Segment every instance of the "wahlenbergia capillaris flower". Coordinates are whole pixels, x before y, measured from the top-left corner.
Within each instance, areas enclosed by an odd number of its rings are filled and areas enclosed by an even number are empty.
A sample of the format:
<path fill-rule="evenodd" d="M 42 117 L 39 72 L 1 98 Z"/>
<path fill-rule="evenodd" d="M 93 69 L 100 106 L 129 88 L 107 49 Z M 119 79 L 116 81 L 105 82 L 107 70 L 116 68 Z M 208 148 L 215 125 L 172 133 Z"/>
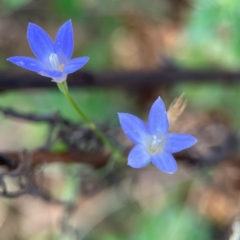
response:
<path fill-rule="evenodd" d="M 150 111 L 148 120 L 148 124 L 144 123 L 142 120 L 135 116 L 127 113 L 118 113 L 121 126 L 126 135 L 132 142 L 136 144 L 129 154 L 128 159 L 128 165 L 134 168 L 140 168 L 145 166 L 151 162 L 159 169 L 169 174 L 174 173 L 177 169 L 177 165 L 176 161 L 172 155 L 174 153 L 190 147 L 198 141 L 193 136 L 186 134 L 168 133 L 169 125 L 166 111 L 164 103 L 160 97 L 153 103 Z"/>
<path fill-rule="evenodd" d="M 41 28 L 35 24 L 29 23 L 27 34 L 29 44 L 33 52 L 37 59 L 29 57 L 17 56 L 8 58 L 9 61 L 19 66 L 35 72 L 41 75 L 52 78 L 53 81 L 56 82 L 60 90 L 65 96 L 73 107 L 83 120 L 88 127 L 95 133 L 102 142 L 112 153 L 116 158 L 122 159 L 121 154 L 87 116 L 83 112 L 77 105 L 74 101 L 70 94 L 66 80 L 67 74 L 72 73 L 76 71 L 85 65 L 89 59 L 88 57 L 83 57 L 71 59 L 73 52 L 74 45 L 73 36 L 73 30 L 71 20 L 69 20 L 61 26 L 57 33 L 55 41 L 53 41 L 47 33 Z"/>
<path fill-rule="evenodd" d="M 68 74 L 72 73 L 78 70 L 86 64 L 89 59 L 88 57 L 82 57 L 71 59 L 73 53 L 74 45 L 73 34 L 73 30 L 71 20 L 69 20 L 61 26 L 56 35 L 55 41 L 53 41 L 47 33 L 40 27 L 32 23 L 29 23 L 27 32 L 27 36 L 30 47 L 37 59 L 31 58 L 32 57 L 17 56 L 8 58 L 7 60 L 19 66 L 35 72 L 41 75 L 52 78 L 52 80 L 58 83 L 61 83 L 66 80 Z"/>

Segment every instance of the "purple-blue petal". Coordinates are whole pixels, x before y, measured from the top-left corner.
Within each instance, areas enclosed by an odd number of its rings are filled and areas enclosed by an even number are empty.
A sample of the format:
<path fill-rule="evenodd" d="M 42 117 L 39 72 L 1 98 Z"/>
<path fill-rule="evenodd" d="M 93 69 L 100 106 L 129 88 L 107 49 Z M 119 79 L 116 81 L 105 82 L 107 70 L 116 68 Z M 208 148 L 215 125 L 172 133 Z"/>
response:
<path fill-rule="evenodd" d="M 32 51 L 37 58 L 45 64 L 49 65 L 50 64 L 49 59 L 50 55 L 54 53 L 54 45 L 52 40 L 48 34 L 40 27 L 34 24 L 30 23 L 29 22 L 27 34 L 28 40 L 30 46 Z"/>
<path fill-rule="evenodd" d="M 64 68 L 64 73 L 68 74 L 71 73 L 72 73 L 80 69 L 81 68 L 88 62 L 89 58 L 87 57 L 81 57 L 79 58 L 75 58 L 69 61 Z"/>
<path fill-rule="evenodd" d="M 43 69 L 43 70 L 38 72 L 38 74 L 42 75 L 43 76 L 51 78 L 55 81 L 58 82 L 62 82 L 63 76 L 64 75 L 62 72 L 54 70 Z"/>
<path fill-rule="evenodd" d="M 38 60 L 30 57 L 16 56 L 15 57 L 11 57 L 7 59 L 9 61 L 17 65 L 26 69 L 31 70 L 29 71 L 39 72 L 43 70 L 43 64 Z"/>
<path fill-rule="evenodd" d="M 166 109 L 164 103 L 160 97 L 158 97 L 158 98 L 153 104 L 150 111 L 148 121 L 148 126 L 149 132 L 153 135 L 159 135 L 166 134 L 168 131 L 169 125 L 167 117 Z"/>
<path fill-rule="evenodd" d="M 146 124 L 140 119 L 137 117 L 133 115 L 126 113 L 118 113 L 120 123 L 123 130 L 126 135 L 130 140 L 136 144 L 142 143 L 143 145 L 147 139 L 149 135 Z"/>
<path fill-rule="evenodd" d="M 145 149 L 143 145 L 139 144 L 133 148 L 129 154 L 128 159 L 128 165 L 134 168 L 141 168 L 147 165 L 151 161 L 151 157 L 147 151 Z"/>
<path fill-rule="evenodd" d="M 186 134 L 177 134 L 171 133 L 173 134 L 167 134 L 165 141 L 165 145 L 164 150 L 169 153 L 173 153 L 178 152 L 185 149 L 190 147 L 194 145 L 197 141 L 198 140 L 194 137 L 190 135 Z"/>
<path fill-rule="evenodd" d="M 164 152 L 161 153 L 156 155 L 153 155 L 151 158 L 152 162 L 156 167 L 162 171 L 170 174 L 174 173 L 177 169 L 178 168 L 177 163 L 173 156 L 170 153 Z"/>
<path fill-rule="evenodd" d="M 73 30 L 71 20 L 69 20 L 61 26 L 57 33 L 54 46 L 55 52 L 58 56 L 60 64 L 64 64 L 69 60 L 71 59 L 73 53 L 74 47 Z"/>

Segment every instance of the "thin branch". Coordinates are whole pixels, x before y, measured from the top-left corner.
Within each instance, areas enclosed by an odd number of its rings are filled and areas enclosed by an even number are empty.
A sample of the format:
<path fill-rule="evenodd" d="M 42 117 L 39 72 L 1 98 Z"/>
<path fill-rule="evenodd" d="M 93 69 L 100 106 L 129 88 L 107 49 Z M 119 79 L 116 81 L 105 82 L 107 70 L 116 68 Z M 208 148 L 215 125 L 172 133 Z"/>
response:
<path fill-rule="evenodd" d="M 118 87 L 133 88 L 152 87 L 162 85 L 171 85 L 180 82 L 193 82 L 214 81 L 226 83 L 230 83 L 233 82 L 240 83 L 240 72 L 225 71 L 217 69 L 215 70 L 207 70 L 171 69 L 173 70 L 165 69 L 160 70 L 143 70 L 137 71 L 115 72 L 92 73 L 80 71 L 72 74 L 68 76 L 68 82 L 70 86 L 83 87 Z M 47 78 L 34 73 L 31 73 L 23 71 L 25 72 L 6 73 L 0 73 L 0 85 L 2 90 L 30 88 L 56 88 L 55 84 Z"/>
<path fill-rule="evenodd" d="M 56 113 L 49 115 L 44 116 L 30 113 L 22 113 L 12 109 L 0 107 L 0 112 L 4 114 L 7 117 L 21 119 L 33 122 L 45 122 L 49 124 L 53 124 L 62 123 L 66 125 L 71 125 L 71 123 L 67 120 L 61 117 Z"/>
<path fill-rule="evenodd" d="M 104 165 L 108 162 L 110 155 L 109 153 L 106 153 L 102 151 L 97 151 L 99 152 L 80 152 L 74 153 L 66 152 L 62 153 L 48 152 L 38 152 L 32 153 L 32 166 L 35 166 L 47 163 L 53 163 L 57 162 L 64 163 L 83 163 L 91 165 L 95 167 L 100 167 Z M 21 161 L 21 157 L 19 153 L 17 152 L 10 152 L 6 153 L 3 153 L 12 161 L 19 162 Z"/>

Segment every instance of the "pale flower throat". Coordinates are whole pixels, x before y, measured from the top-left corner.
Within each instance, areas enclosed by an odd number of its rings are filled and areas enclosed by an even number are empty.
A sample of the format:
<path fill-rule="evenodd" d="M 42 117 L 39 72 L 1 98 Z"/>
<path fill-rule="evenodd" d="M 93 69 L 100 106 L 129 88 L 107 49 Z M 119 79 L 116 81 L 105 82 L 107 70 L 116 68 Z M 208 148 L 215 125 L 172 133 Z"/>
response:
<path fill-rule="evenodd" d="M 149 152 L 150 151 L 151 154 L 156 154 L 162 151 L 163 151 L 164 139 L 162 136 L 153 135 L 152 134 L 151 139 L 150 138 L 148 144 L 147 148 Z"/>
<path fill-rule="evenodd" d="M 49 60 L 51 64 L 53 69 L 59 71 L 63 72 L 64 68 L 64 64 L 61 64 L 60 66 L 57 54 L 53 53 L 55 54 L 51 54 L 49 58 Z"/>

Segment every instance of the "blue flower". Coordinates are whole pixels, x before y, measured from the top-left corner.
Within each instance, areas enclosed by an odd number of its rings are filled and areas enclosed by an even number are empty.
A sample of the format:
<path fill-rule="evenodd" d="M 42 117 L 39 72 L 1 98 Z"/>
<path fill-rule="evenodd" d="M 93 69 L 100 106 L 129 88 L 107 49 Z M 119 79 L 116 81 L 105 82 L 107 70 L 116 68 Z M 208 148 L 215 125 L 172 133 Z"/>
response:
<path fill-rule="evenodd" d="M 130 114 L 124 113 L 118 113 L 121 126 L 126 135 L 132 142 L 136 144 L 129 154 L 128 159 L 128 165 L 134 168 L 140 168 L 145 166 L 151 162 L 159 169 L 165 172 L 170 174 L 174 173 L 177 169 L 177 165 L 176 161 L 172 155 L 174 153 L 190 147 L 198 141 L 192 135 L 184 134 L 168 133 L 169 125 L 166 111 L 165 106 L 161 98 L 159 97 L 152 106 L 150 111 L 147 125 L 142 120 L 135 116 Z"/>
<path fill-rule="evenodd" d="M 52 78 L 54 82 L 60 83 L 66 80 L 68 74 L 72 73 L 76 71 L 85 65 L 89 59 L 88 57 L 83 57 L 71 59 L 73 53 L 74 45 L 73 36 L 73 32 L 71 20 L 69 20 L 61 26 L 57 33 L 55 41 L 53 41 L 47 33 L 41 28 L 35 24 L 29 23 L 27 33 L 28 41 L 32 51 L 37 59 L 29 57 L 19 56 L 11 57 L 7 59 L 9 61 L 19 66 L 38 73 L 40 75 Z"/>

